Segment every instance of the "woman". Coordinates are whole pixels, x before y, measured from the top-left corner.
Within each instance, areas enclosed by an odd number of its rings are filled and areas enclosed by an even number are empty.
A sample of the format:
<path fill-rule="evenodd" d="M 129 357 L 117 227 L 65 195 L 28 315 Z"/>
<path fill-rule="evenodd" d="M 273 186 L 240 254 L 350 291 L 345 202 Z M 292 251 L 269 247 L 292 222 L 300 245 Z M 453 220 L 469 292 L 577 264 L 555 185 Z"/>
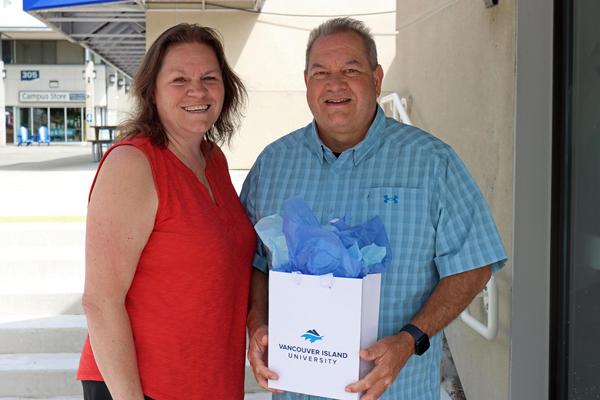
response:
<path fill-rule="evenodd" d="M 110 149 L 101 162 L 90 194 L 87 219 L 85 288 L 83 302 L 88 322 L 89 336 L 82 353 L 78 375 L 83 384 L 85 400 L 114 399 L 243 399 L 245 325 L 251 265 L 255 244 L 254 233 L 231 183 L 225 158 L 215 143 L 229 140 L 237 124 L 246 92 L 241 82 L 228 65 L 216 31 L 195 25 L 180 24 L 164 32 L 149 49 L 134 80 L 134 95 L 137 106 L 134 118 L 121 127 L 123 139 Z"/>

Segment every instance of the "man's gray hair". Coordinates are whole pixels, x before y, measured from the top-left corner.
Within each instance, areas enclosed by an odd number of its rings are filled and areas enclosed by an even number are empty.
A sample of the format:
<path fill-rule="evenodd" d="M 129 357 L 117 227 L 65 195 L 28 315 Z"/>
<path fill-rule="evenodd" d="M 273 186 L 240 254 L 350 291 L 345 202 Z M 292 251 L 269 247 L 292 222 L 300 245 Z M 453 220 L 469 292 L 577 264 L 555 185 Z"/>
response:
<path fill-rule="evenodd" d="M 372 70 L 375 70 L 378 64 L 377 57 L 377 51 L 375 42 L 369 28 L 361 21 L 347 17 L 341 17 L 339 18 L 331 19 L 323 23 L 311 31 L 309 37 L 306 50 L 305 61 L 305 73 L 308 69 L 309 55 L 314 43 L 318 38 L 344 32 L 353 32 L 360 36 L 364 44 L 368 61 Z"/>

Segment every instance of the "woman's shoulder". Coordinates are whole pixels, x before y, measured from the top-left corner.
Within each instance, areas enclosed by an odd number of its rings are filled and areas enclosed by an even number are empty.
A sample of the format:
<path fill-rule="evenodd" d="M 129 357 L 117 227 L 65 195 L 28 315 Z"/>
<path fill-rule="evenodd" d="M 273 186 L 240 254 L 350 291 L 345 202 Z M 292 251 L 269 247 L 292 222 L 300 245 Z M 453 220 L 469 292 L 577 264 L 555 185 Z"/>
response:
<path fill-rule="evenodd" d="M 119 198 L 125 194 L 130 198 L 140 198 L 134 195 L 140 193 L 147 195 L 155 190 L 154 188 L 152 168 L 148 158 L 140 148 L 124 143 L 120 143 L 110 149 L 105 155 L 100 164 L 95 178 L 91 188 L 89 200 L 92 201 L 92 191 L 96 196 L 100 194 L 105 197 L 115 196 Z"/>
<path fill-rule="evenodd" d="M 105 156 L 99 169 L 106 174 L 124 176 L 149 173 L 151 169 L 149 160 L 147 155 L 142 148 L 136 146 L 132 143 L 125 142 L 121 142 L 110 149 Z"/>

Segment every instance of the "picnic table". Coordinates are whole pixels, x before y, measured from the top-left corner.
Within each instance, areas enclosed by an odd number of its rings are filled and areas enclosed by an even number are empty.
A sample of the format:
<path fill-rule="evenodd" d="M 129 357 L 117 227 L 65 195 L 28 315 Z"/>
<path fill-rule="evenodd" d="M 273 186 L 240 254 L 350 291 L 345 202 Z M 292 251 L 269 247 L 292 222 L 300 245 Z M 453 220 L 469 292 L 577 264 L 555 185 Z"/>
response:
<path fill-rule="evenodd" d="M 108 148 L 114 143 L 116 135 L 117 126 L 111 125 L 101 125 L 97 126 L 93 126 L 94 130 L 94 138 L 88 140 L 88 142 L 92 143 L 92 154 L 93 160 L 97 162 L 100 161 L 103 155 L 104 147 Z"/>

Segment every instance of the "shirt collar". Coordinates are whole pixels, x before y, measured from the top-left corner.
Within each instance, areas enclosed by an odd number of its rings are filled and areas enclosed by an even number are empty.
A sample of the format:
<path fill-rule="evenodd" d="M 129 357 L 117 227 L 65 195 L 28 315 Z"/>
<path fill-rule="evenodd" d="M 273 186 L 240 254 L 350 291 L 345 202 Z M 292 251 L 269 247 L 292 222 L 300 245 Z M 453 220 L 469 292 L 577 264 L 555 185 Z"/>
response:
<path fill-rule="evenodd" d="M 375 117 L 364 139 L 356 145 L 347 151 L 352 151 L 354 165 L 358 165 L 375 147 L 379 143 L 379 139 L 383 133 L 383 129 L 386 117 L 382 108 L 378 104 Z M 305 138 L 311 152 L 313 152 L 321 164 L 327 158 L 331 157 L 335 158 L 329 148 L 323 143 L 318 135 L 316 123 L 314 119 L 312 123 L 306 127 Z"/>

